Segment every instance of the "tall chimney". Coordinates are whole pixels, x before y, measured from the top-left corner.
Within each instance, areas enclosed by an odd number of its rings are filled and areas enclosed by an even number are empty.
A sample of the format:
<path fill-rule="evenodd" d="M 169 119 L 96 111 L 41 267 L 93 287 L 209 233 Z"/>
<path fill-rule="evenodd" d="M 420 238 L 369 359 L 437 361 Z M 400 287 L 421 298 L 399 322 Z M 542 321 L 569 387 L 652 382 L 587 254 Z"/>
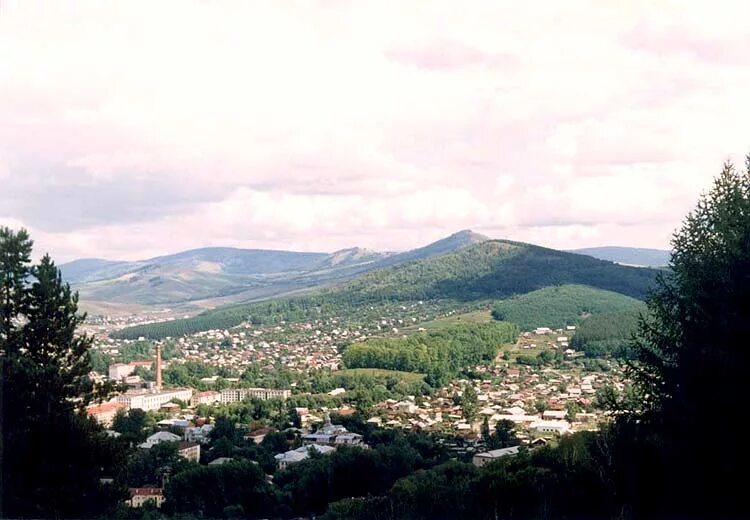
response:
<path fill-rule="evenodd" d="M 161 345 L 156 345 L 156 389 L 160 391 L 162 387 L 162 368 L 161 349 Z"/>

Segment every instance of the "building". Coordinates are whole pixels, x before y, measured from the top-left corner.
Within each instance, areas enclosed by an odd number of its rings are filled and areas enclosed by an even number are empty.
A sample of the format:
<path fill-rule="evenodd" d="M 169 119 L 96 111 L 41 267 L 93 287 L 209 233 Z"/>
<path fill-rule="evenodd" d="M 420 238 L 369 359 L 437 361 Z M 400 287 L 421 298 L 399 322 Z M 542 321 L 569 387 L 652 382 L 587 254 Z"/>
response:
<path fill-rule="evenodd" d="M 87 407 L 87 413 L 95 419 L 99 423 L 106 427 L 111 426 L 114 418 L 118 410 L 124 409 L 124 405 L 118 402 L 110 402 L 108 403 L 104 403 Z"/>
<path fill-rule="evenodd" d="M 210 424 L 205 424 L 199 427 L 189 427 L 185 429 L 185 440 L 189 442 L 193 442 L 204 443 L 208 442 L 210 437 L 210 432 L 213 430 L 214 426 Z"/>
<path fill-rule="evenodd" d="M 192 395 L 192 389 L 179 388 L 174 390 L 151 392 L 145 391 L 127 392 L 116 397 L 117 402 L 123 404 L 126 408 L 131 409 L 137 408 L 146 411 L 157 410 L 164 404 L 169 402 L 173 399 L 178 399 L 186 402 L 190 402 Z"/>
<path fill-rule="evenodd" d="M 530 424 L 529 428 L 534 431 L 541 434 L 554 434 L 563 435 L 571 432 L 570 424 L 564 420 L 540 420 Z"/>
<path fill-rule="evenodd" d="M 108 369 L 108 375 L 111 380 L 119 381 L 126 377 L 132 375 L 135 369 L 135 366 L 131 364 L 115 363 L 117 364 L 110 365 Z"/>
<path fill-rule="evenodd" d="M 131 507 L 141 507 L 150 501 L 154 503 L 157 508 L 160 508 L 164 500 L 162 489 L 154 487 L 146 487 L 142 488 L 131 488 L 129 489 L 131 497 L 129 503 Z"/>
<path fill-rule="evenodd" d="M 206 391 L 204 392 L 200 392 L 193 394 L 190 403 L 192 406 L 196 406 L 202 404 L 210 405 L 221 402 L 221 392 L 215 391 Z"/>
<path fill-rule="evenodd" d="M 319 430 L 314 433 L 308 434 L 302 436 L 303 445 L 332 446 L 336 447 L 344 445 L 361 445 L 363 436 L 359 434 L 349 432 L 346 428 L 341 425 L 335 425 L 330 423 L 330 416 L 326 416 L 326 422 Z"/>
<path fill-rule="evenodd" d="M 184 441 L 179 443 L 178 448 L 178 454 L 182 457 L 188 460 L 198 462 L 200 461 L 200 444 L 193 442 Z"/>
<path fill-rule="evenodd" d="M 140 444 L 139 447 L 145 449 L 149 449 L 154 446 L 162 442 L 178 442 L 182 439 L 177 435 L 167 431 L 160 431 L 148 437 L 145 442 Z"/>
<path fill-rule="evenodd" d="M 335 448 L 329 446 L 307 445 L 284 453 L 275 455 L 275 458 L 278 464 L 280 470 L 285 470 L 289 465 L 308 459 L 312 451 L 316 451 L 321 454 L 325 455 L 335 451 Z"/>
<path fill-rule="evenodd" d="M 480 467 L 500 459 L 507 456 L 515 455 L 519 452 L 520 446 L 510 447 L 501 449 L 493 450 L 486 452 L 475 454 L 472 460 L 472 462 L 475 466 Z"/>
<path fill-rule="evenodd" d="M 285 399 L 289 398 L 292 395 L 290 390 L 271 389 L 261 388 L 241 388 L 237 389 L 226 389 L 221 391 L 221 404 L 233 403 L 242 401 L 246 398 L 256 398 L 265 400 L 274 398 Z"/>

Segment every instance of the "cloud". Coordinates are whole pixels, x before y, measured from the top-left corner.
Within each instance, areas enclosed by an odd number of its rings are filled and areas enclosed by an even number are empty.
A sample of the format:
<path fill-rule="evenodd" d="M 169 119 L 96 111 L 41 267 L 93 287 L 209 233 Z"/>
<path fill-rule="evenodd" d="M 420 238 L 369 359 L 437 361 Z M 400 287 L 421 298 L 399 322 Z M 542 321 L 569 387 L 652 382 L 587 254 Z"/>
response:
<path fill-rule="evenodd" d="M 614 243 L 662 247 L 727 157 L 739 161 L 750 145 L 750 103 L 745 92 L 750 72 L 744 50 L 750 40 L 746 4 L 729 2 L 720 8 L 665 2 L 602 3 L 583 0 L 540 7 L 512 2 L 478 2 L 469 9 L 453 2 L 408 3 L 368 2 L 239 3 L 231 2 L 78 2 L 75 9 L 31 0 L 3 4 L 0 36 L 0 116 L 0 219 L 30 228 L 40 245 L 59 257 L 139 258 L 204 245 L 330 250 L 356 245 L 391 250 L 418 246 L 463 228 L 559 247 L 574 247 Z"/>

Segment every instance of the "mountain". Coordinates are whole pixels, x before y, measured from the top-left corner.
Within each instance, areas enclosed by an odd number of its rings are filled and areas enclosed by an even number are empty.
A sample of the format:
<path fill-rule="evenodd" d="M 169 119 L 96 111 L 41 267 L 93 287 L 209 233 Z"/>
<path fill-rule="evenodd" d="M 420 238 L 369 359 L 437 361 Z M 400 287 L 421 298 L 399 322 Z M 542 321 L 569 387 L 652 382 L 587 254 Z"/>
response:
<path fill-rule="evenodd" d="M 571 252 L 584 255 L 625 265 L 648 267 L 662 267 L 668 265 L 671 255 L 671 251 L 655 249 L 608 246 L 604 247 L 587 248 L 572 250 Z"/>
<path fill-rule="evenodd" d="M 656 276 L 657 270 L 624 266 L 582 255 L 549 249 L 529 244 L 502 240 L 485 240 L 441 255 L 372 270 L 334 287 L 321 288 L 306 295 L 216 308 L 187 319 L 127 329 L 115 335 L 121 337 L 147 336 L 155 338 L 173 336 L 215 328 L 229 328 L 247 320 L 257 323 L 308 321 L 325 315 L 355 317 L 359 319 L 378 319 L 383 305 L 397 303 L 401 306 L 416 305 L 421 301 L 439 302 L 445 308 L 458 308 L 472 302 L 507 299 L 549 287 L 568 285 L 584 286 L 625 296 L 627 301 L 644 299 Z M 540 298 L 549 297 L 551 302 L 558 297 L 574 298 L 553 291 L 540 293 L 532 299 L 539 308 Z M 584 294 L 580 289 L 575 294 Z"/>
<path fill-rule="evenodd" d="M 102 302 L 123 304 L 160 305 L 215 300 L 224 303 L 255 300 L 338 283 L 368 271 L 420 259 L 430 258 L 487 239 L 470 231 L 462 231 L 424 247 L 402 253 L 382 253 L 358 247 L 340 250 L 333 253 L 314 253 L 217 247 L 196 249 L 134 262 L 123 262 L 94 259 L 77 260 L 60 266 L 64 279 L 79 291 L 82 302 Z"/>
<path fill-rule="evenodd" d="M 452 252 L 463 248 L 469 246 L 489 240 L 489 237 L 474 232 L 470 230 L 462 230 L 445 238 L 432 243 L 426 246 L 405 252 L 396 254 L 385 258 L 378 263 L 377 267 L 383 267 L 401 264 L 412 261 L 426 259 L 441 255 L 445 253 Z"/>

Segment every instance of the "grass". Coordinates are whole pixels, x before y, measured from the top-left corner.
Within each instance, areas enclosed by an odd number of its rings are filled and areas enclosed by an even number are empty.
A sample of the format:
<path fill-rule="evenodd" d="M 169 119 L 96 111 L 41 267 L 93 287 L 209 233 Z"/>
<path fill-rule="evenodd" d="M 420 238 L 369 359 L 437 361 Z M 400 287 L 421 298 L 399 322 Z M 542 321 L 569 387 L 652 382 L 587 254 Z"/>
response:
<path fill-rule="evenodd" d="M 372 368 L 355 368 L 353 369 L 346 369 L 332 372 L 332 375 L 345 376 L 366 376 L 380 378 L 394 377 L 403 380 L 408 383 L 423 381 L 425 374 L 400 371 Z"/>
<path fill-rule="evenodd" d="M 487 310 L 477 310 L 444 317 L 421 323 L 410 325 L 401 329 L 400 332 L 407 333 L 412 333 L 417 332 L 421 327 L 428 331 L 432 331 L 439 330 L 462 324 L 487 323 L 492 321 L 491 311 Z"/>

